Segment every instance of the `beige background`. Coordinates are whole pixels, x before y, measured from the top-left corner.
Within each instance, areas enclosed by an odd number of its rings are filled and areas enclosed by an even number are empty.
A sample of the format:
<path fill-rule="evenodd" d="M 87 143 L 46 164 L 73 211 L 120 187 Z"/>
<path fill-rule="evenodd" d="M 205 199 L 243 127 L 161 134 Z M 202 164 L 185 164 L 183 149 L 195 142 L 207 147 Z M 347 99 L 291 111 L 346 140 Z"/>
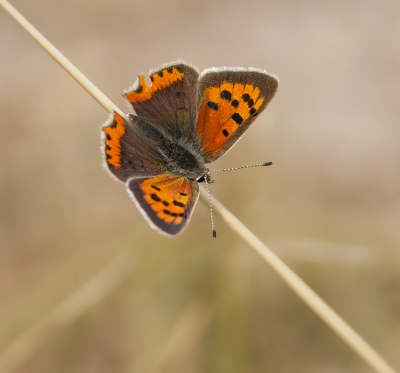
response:
<path fill-rule="evenodd" d="M 251 66 L 265 69 L 281 77 L 278 94 L 242 140 L 211 168 L 229 167 L 273 160 L 274 166 L 216 175 L 212 192 L 302 277 L 396 368 L 400 370 L 400 172 L 400 2 L 395 0 L 285 1 L 182 1 L 13 0 L 13 4 L 120 108 L 128 110 L 120 94 L 135 81 L 136 75 L 180 58 L 204 69 L 211 66 Z M 188 230 L 176 239 L 167 239 L 149 228 L 120 183 L 113 181 L 101 166 L 99 128 L 109 115 L 0 9 L 0 362 L 4 362 L 6 348 L 49 314 L 53 309 L 115 259 L 122 252 L 128 252 L 129 274 L 108 292 L 101 301 L 72 320 L 34 340 L 25 359 L 19 358 L 15 371 L 20 373 L 107 372 L 371 372 L 282 282 L 267 265 L 216 217 L 218 240 L 212 240 L 208 207 L 199 202 Z M 168 342 L 179 324 L 184 336 Z"/>

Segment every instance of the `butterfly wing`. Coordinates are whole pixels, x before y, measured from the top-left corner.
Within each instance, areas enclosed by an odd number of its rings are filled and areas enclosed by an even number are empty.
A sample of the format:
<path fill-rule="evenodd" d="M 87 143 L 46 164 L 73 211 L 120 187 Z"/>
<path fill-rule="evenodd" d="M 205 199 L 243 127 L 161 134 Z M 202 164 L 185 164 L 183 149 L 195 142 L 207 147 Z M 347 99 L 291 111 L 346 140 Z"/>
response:
<path fill-rule="evenodd" d="M 141 212 L 152 227 L 169 236 L 177 235 L 185 228 L 189 221 L 199 195 L 199 189 L 198 184 L 185 178 L 171 175 L 166 172 L 166 160 L 159 151 L 160 147 L 158 143 L 160 139 L 159 132 L 143 120 L 130 114 L 127 120 L 115 112 L 102 128 L 102 138 L 105 157 L 105 164 L 111 174 L 121 181 L 125 182 L 127 190 Z"/>
<path fill-rule="evenodd" d="M 197 69 L 183 62 L 180 61 L 165 65 L 160 68 L 150 72 L 151 85 L 147 86 L 144 75 L 140 75 L 134 85 L 125 92 L 125 97 L 132 105 L 137 115 L 159 130 L 175 139 L 183 138 L 188 138 L 192 136 L 194 129 L 196 114 L 196 90 L 199 74 Z"/>
<path fill-rule="evenodd" d="M 201 149 L 204 155 L 205 162 L 209 163 L 219 158 L 233 146 L 249 127 L 259 113 L 263 111 L 276 92 L 278 84 L 276 77 L 262 70 L 256 69 L 226 68 L 219 69 L 212 68 L 206 70 L 201 74 L 197 93 L 198 111 L 196 127 L 196 141 L 201 145 Z"/>
<path fill-rule="evenodd" d="M 197 201 L 199 194 L 199 188 L 198 184 L 183 177 L 172 176 L 166 173 L 150 178 L 132 178 L 127 181 L 126 185 L 128 192 L 150 225 L 161 233 L 168 236 L 174 236 L 182 232 L 190 220 L 193 209 Z"/>
<path fill-rule="evenodd" d="M 153 176 L 164 172 L 165 166 L 165 160 L 158 150 L 157 143 L 157 136 L 151 136 L 151 127 L 147 123 L 135 116 L 131 115 L 127 120 L 115 112 L 102 128 L 102 141 L 105 165 L 112 175 L 124 183 L 127 179 L 134 176 Z"/>

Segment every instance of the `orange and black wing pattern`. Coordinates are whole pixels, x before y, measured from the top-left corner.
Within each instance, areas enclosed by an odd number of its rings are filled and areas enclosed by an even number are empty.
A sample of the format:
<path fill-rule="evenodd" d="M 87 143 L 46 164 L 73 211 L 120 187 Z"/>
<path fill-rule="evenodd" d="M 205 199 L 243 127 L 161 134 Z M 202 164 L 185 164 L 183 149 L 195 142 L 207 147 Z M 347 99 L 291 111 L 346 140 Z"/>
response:
<path fill-rule="evenodd" d="M 197 182 L 191 181 L 183 177 L 172 176 L 166 173 L 150 178 L 133 178 L 128 180 L 126 184 L 128 192 L 136 203 L 143 215 L 149 222 L 151 226 L 167 236 L 174 236 L 180 233 L 186 226 L 190 220 L 193 209 L 197 201 L 199 194 L 199 188 Z"/>
<path fill-rule="evenodd" d="M 136 116 L 123 117 L 117 113 L 113 113 L 107 122 L 102 126 L 102 146 L 104 154 L 104 162 L 107 169 L 118 179 L 124 182 L 129 178 L 135 176 L 152 176 L 164 172 L 165 166 L 165 160 L 157 147 L 148 135 L 142 128 L 149 128 L 148 124 Z"/>
<path fill-rule="evenodd" d="M 178 61 L 171 64 L 167 64 L 156 70 L 150 71 L 150 76 L 151 84 L 147 85 L 144 75 L 140 75 L 134 85 L 126 91 L 124 96 L 132 105 L 137 115 L 141 118 L 161 131 L 167 134 L 173 138 L 190 137 L 194 130 L 196 114 L 196 90 L 199 74 L 198 70 L 186 63 Z"/>
<path fill-rule="evenodd" d="M 247 130 L 258 114 L 262 112 L 276 93 L 278 82 L 276 77 L 262 70 L 238 68 L 210 68 L 199 74 L 197 69 L 181 61 L 177 61 L 150 72 L 151 83 L 147 84 L 144 76 L 140 75 L 134 85 L 124 93 L 126 98 L 132 105 L 137 115 L 130 114 L 125 118 L 115 112 L 102 128 L 102 140 L 106 167 L 115 177 L 125 183 L 128 192 L 151 226 L 167 236 L 175 236 L 183 231 L 190 219 L 199 195 L 199 182 L 209 175 L 204 164 L 215 161 L 231 148 Z"/>
<path fill-rule="evenodd" d="M 233 146 L 249 127 L 259 113 L 264 110 L 275 94 L 278 86 L 278 79 L 264 71 L 256 69 L 224 68 L 213 68 L 205 70 L 201 75 L 197 94 L 198 112 L 196 127 L 196 140 L 200 145 L 206 164 L 214 161 L 220 157 Z"/>

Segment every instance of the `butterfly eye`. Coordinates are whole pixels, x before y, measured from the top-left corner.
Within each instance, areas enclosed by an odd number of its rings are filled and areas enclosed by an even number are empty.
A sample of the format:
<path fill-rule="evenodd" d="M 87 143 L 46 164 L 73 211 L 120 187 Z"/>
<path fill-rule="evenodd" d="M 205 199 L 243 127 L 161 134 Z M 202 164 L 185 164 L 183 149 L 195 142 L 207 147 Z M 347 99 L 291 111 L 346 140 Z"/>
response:
<path fill-rule="evenodd" d="M 202 176 L 196 180 L 198 183 L 204 182 L 205 180 L 205 176 L 204 175 Z"/>

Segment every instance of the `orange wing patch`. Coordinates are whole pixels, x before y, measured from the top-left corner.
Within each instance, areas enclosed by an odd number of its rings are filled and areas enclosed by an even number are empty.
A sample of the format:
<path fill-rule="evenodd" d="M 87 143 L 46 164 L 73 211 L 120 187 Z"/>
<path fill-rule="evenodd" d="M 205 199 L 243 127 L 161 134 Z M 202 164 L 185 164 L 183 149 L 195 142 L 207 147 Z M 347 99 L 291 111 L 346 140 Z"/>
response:
<path fill-rule="evenodd" d="M 125 93 L 126 99 L 132 103 L 136 103 L 145 101 L 150 99 L 155 92 L 164 88 L 168 87 L 174 83 L 178 81 L 183 81 L 184 73 L 179 71 L 176 67 L 169 67 L 156 72 L 155 72 L 150 76 L 152 83 L 150 86 L 147 86 L 144 75 L 140 75 L 138 78 L 139 80 L 134 90 Z"/>
<path fill-rule="evenodd" d="M 201 99 L 196 132 L 196 137 L 201 140 L 203 145 L 202 150 L 205 152 L 221 148 L 226 141 L 239 127 L 244 122 L 257 114 L 264 101 L 264 97 L 260 97 L 260 89 L 251 84 L 243 84 L 226 82 L 217 87 L 210 87 L 205 90 Z"/>
<path fill-rule="evenodd" d="M 121 168 L 121 144 L 120 139 L 125 135 L 125 130 L 124 119 L 118 113 L 114 113 L 114 119 L 112 123 L 108 126 L 102 128 L 106 136 L 105 144 L 105 148 L 106 158 L 107 163 L 117 168 Z"/>
<path fill-rule="evenodd" d="M 150 206 L 152 210 L 156 213 L 157 217 L 167 223 L 180 224 L 186 216 L 186 206 L 192 195 L 192 189 L 188 181 L 184 178 L 172 178 L 170 175 L 165 174 L 149 179 L 145 180 L 139 185 L 144 194 L 144 199 Z"/>

